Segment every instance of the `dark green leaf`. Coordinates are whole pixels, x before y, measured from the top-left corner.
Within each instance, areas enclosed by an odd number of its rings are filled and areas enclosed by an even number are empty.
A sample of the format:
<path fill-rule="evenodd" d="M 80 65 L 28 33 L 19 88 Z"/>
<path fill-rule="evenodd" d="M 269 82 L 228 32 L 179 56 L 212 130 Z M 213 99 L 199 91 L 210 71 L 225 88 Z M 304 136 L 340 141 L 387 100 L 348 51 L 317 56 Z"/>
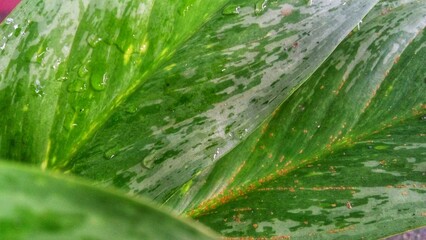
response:
<path fill-rule="evenodd" d="M 209 230 L 191 221 L 180 219 L 162 210 L 143 200 L 136 201 L 122 196 L 116 193 L 98 189 L 75 180 L 48 174 L 14 165 L 6 164 L 0 161 L 0 239 L 186 239 L 214 239 L 215 235 Z"/>

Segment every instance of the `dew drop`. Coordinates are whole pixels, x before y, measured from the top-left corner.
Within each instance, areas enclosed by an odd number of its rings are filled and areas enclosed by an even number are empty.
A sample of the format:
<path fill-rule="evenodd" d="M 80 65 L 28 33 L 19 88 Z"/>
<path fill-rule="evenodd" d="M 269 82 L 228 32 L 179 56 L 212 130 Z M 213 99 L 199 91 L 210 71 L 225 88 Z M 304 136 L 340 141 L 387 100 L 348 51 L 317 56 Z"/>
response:
<path fill-rule="evenodd" d="M 262 1 L 263 0 L 256 2 L 255 7 L 255 15 L 259 15 L 263 14 L 267 6 L 268 2 L 268 0 L 264 0 Z"/>
<path fill-rule="evenodd" d="M 78 70 L 78 74 L 80 77 L 84 77 L 88 75 L 90 71 L 89 70 L 87 65 L 85 64 L 81 66 Z"/>
<path fill-rule="evenodd" d="M 39 63 L 41 64 L 43 60 L 44 56 L 46 52 L 45 51 L 42 51 L 38 52 L 35 56 L 35 62 Z"/>
<path fill-rule="evenodd" d="M 98 91 L 102 91 L 106 89 L 107 83 L 109 79 L 109 77 L 108 73 L 105 73 L 101 75 L 99 74 L 94 73 L 91 77 L 91 85 L 94 90 Z"/>
<path fill-rule="evenodd" d="M 77 80 L 77 81 L 70 83 L 67 88 L 67 91 L 71 93 L 79 93 L 83 92 L 87 90 L 87 87 L 85 81 L 81 80 Z"/>
<path fill-rule="evenodd" d="M 138 106 L 134 105 L 128 105 L 130 106 L 126 107 L 125 111 L 128 113 L 131 113 L 132 114 L 137 112 L 138 110 Z"/>
<path fill-rule="evenodd" d="M 87 40 L 88 44 L 92 47 L 95 48 L 102 40 L 102 38 L 100 38 L 94 35 L 92 35 L 88 37 Z"/>
<path fill-rule="evenodd" d="M 178 14 L 184 16 L 187 14 L 192 6 L 192 4 L 188 5 L 185 5 L 179 8 L 178 10 Z"/>
<path fill-rule="evenodd" d="M 231 4 L 227 6 L 223 9 L 222 14 L 225 15 L 238 15 L 240 12 L 240 6 L 232 4 Z"/>
<path fill-rule="evenodd" d="M 217 147 L 216 151 L 213 156 L 213 159 L 215 159 L 219 156 L 220 152 L 220 149 L 218 148 Z"/>
<path fill-rule="evenodd" d="M 6 24 L 8 25 L 13 23 L 14 21 L 14 19 L 12 18 L 6 18 L 5 23 Z"/>
<path fill-rule="evenodd" d="M 34 84 L 33 85 L 35 94 L 40 97 L 46 94 L 44 92 L 43 89 L 44 88 L 41 84 L 39 80 L 36 80 Z"/>
<path fill-rule="evenodd" d="M 362 23 L 362 20 L 360 20 L 357 25 L 358 32 L 360 29 L 360 27 Z"/>
<path fill-rule="evenodd" d="M 115 146 L 109 149 L 110 150 L 105 151 L 104 156 L 105 159 L 111 159 L 115 157 L 119 152 L 120 148 L 119 146 Z"/>
<path fill-rule="evenodd" d="M 60 59 L 57 59 L 54 63 L 52 67 L 53 69 L 57 69 L 62 62 L 63 61 L 59 58 Z"/>

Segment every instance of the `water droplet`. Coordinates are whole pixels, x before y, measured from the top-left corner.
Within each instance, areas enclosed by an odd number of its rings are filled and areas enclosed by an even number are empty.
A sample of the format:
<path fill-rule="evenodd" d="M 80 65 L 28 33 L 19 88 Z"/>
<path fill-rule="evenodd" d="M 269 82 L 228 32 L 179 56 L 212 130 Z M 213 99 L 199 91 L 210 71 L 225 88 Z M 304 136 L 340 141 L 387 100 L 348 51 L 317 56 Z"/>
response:
<path fill-rule="evenodd" d="M 36 80 L 34 84 L 33 85 L 35 94 L 40 97 L 46 94 L 44 92 L 43 89 L 44 88 L 41 84 L 39 80 Z"/>
<path fill-rule="evenodd" d="M 44 54 L 47 52 L 43 51 L 38 52 L 35 56 L 35 62 L 36 62 L 41 64 L 43 60 L 44 56 Z"/>
<path fill-rule="evenodd" d="M 87 40 L 88 44 L 92 47 L 95 48 L 103 39 L 94 35 L 92 35 L 88 37 Z"/>
<path fill-rule="evenodd" d="M 94 73 L 91 77 L 91 85 L 93 89 L 97 91 L 102 91 L 106 89 L 107 83 L 109 79 L 109 77 L 108 73 L 105 73 L 101 75 L 99 74 Z"/>
<path fill-rule="evenodd" d="M 120 151 L 120 147 L 119 146 L 115 146 L 111 148 L 104 153 L 104 157 L 107 159 L 111 159 L 115 157 L 119 152 Z"/>
<path fill-rule="evenodd" d="M 362 20 L 360 20 L 357 25 L 358 32 L 360 29 L 360 25 L 362 24 Z"/>
<path fill-rule="evenodd" d="M 225 15 L 238 15 L 240 12 L 240 6 L 232 4 L 231 4 L 227 6 L 223 9 L 222 14 Z"/>
<path fill-rule="evenodd" d="M 68 92 L 75 93 L 79 93 L 83 92 L 87 90 L 86 82 L 82 80 L 79 79 L 69 84 L 67 88 Z"/>
<path fill-rule="evenodd" d="M 267 6 L 268 2 L 268 0 L 264 0 L 262 1 L 263 0 L 256 2 L 255 7 L 255 15 L 259 15 L 263 14 Z"/>
<path fill-rule="evenodd" d="M 5 24 L 9 24 L 8 25 L 13 23 L 14 21 L 14 19 L 12 18 L 6 18 L 5 23 Z"/>
<path fill-rule="evenodd" d="M 57 59 L 54 63 L 52 67 L 53 69 L 57 69 L 62 62 L 61 58 Z"/>
<path fill-rule="evenodd" d="M 188 4 L 190 5 L 185 5 L 180 7 L 178 10 L 179 15 L 185 16 L 188 12 L 192 6 L 192 4 Z"/>
<path fill-rule="evenodd" d="M 131 113 L 132 114 L 137 112 L 138 111 L 138 107 L 135 105 L 131 105 L 127 107 L 126 107 L 125 111 L 128 113 Z"/>
<path fill-rule="evenodd" d="M 90 72 L 88 67 L 87 64 L 85 64 L 81 66 L 78 70 L 78 74 L 80 77 L 84 77 L 88 75 L 89 73 Z"/>
<path fill-rule="evenodd" d="M 217 147 L 216 151 L 213 156 L 213 159 L 215 159 L 219 156 L 220 152 L 220 149 L 218 148 Z"/>

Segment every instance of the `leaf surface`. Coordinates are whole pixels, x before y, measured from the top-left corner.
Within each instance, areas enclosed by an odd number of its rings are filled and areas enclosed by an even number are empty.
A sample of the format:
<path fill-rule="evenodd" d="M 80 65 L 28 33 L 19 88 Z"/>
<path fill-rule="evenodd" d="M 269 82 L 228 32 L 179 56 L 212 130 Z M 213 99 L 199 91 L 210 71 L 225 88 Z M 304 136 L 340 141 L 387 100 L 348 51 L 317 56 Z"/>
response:
<path fill-rule="evenodd" d="M 36 163 L 94 179 L 104 185 L 114 185 L 135 194 L 145 195 L 199 220 L 228 237 L 270 237 L 381 237 L 424 225 L 424 162 L 425 74 L 422 68 L 426 56 L 424 33 L 426 5 L 420 1 L 381 1 L 361 23 L 363 17 L 378 1 L 323 1 L 262 1 L 255 4 L 251 1 L 217 2 L 207 6 L 198 1 L 181 1 L 179 6 L 170 3 L 123 1 L 115 2 L 83 1 L 66 8 L 60 4 L 43 7 L 37 27 L 28 26 L 28 33 L 5 45 L 0 66 L 1 111 L 7 113 L 1 120 L 1 156 L 16 160 L 31 159 Z M 41 50 L 57 37 L 48 33 L 64 31 L 58 24 L 71 10 L 79 12 L 77 21 L 70 21 L 70 35 L 55 43 L 52 57 Z M 63 53 L 64 61 L 52 70 L 45 66 L 57 59 Z M 2 33 L 9 33 L 15 25 L 2 26 Z M 349 37 L 335 49 L 340 42 L 355 27 Z M 17 74 L 19 81 L 10 80 Z M 62 52 L 66 45 L 71 51 Z M 21 56 L 27 53 L 26 63 Z"/>
<path fill-rule="evenodd" d="M 0 239 L 7 239 L 213 239 L 218 238 L 211 231 L 200 225 L 188 220 L 183 220 L 143 200 L 136 201 L 125 197 L 120 194 L 99 189 L 76 180 L 48 174 L 14 165 L 6 164 L 0 161 Z"/>
<path fill-rule="evenodd" d="M 224 15 L 220 12 L 176 52 L 175 56 L 162 67 L 119 107 L 89 143 L 85 145 L 72 161 L 72 172 L 129 190 L 133 194 L 145 194 L 160 202 L 166 202 L 178 210 L 185 209 L 187 202 L 171 203 L 173 198 L 179 199 L 186 194 L 196 176 L 206 176 L 214 165 L 224 155 L 246 139 L 261 123 L 269 118 L 277 107 L 301 84 L 307 79 L 375 3 L 370 1 L 354 1 L 346 3 L 339 1 L 319 1 L 310 7 L 305 1 L 287 1 L 271 2 L 263 14 L 255 16 L 252 1 L 239 1 L 226 6 L 240 6 L 239 15 Z"/>
<path fill-rule="evenodd" d="M 425 3 L 414 2 L 397 5 L 379 4 L 364 20 L 360 30 L 348 37 L 313 76 L 290 97 L 275 113 L 273 117 L 235 149 L 221 159 L 202 184 L 191 204 L 190 215 L 228 236 L 300 238 L 378 238 L 426 225 L 425 185 L 426 181 L 425 156 L 425 121 L 426 107 L 424 62 L 426 37 L 423 30 L 425 25 Z"/>

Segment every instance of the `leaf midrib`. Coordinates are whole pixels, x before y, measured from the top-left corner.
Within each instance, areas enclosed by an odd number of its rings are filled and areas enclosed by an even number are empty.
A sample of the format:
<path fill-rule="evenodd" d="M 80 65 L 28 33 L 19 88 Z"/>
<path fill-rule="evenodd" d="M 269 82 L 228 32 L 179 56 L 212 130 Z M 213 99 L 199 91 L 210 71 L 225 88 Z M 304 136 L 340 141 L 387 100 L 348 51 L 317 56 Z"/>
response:
<path fill-rule="evenodd" d="M 282 168 L 276 171 L 285 171 L 284 175 L 280 175 L 275 172 L 272 172 L 273 178 L 267 178 L 271 175 L 265 175 L 263 178 L 267 179 L 267 183 L 289 174 L 301 167 L 320 161 L 331 155 L 336 151 L 342 150 L 352 146 L 357 142 L 365 140 L 373 135 L 374 135 L 396 126 L 391 123 L 396 122 L 400 124 L 414 117 L 420 117 L 423 113 L 418 113 L 417 115 L 411 116 L 405 116 L 405 118 L 389 119 L 384 127 L 377 131 L 371 131 L 372 128 L 368 129 L 369 132 L 365 133 L 358 133 L 359 138 L 356 139 L 356 142 L 352 142 L 350 135 L 350 131 L 346 132 L 342 137 L 342 139 L 346 138 L 351 140 L 333 144 L 331 148 L 319 155 L 313 153 L 305 159 L 307 159 L 306 161 L 299 161 L 300 165 L 288 168 Z M 211 207 L 215 208 L 219 206 L 213 203 L 220 202 L 223 204 L 234 201 L 238 198 L 256 190 L 263 184 L 255 184 L 256 188 L 252 188 L 249 184 L 243 189 L 238 189 L 239 191 L 233 188 L 227 189 L 230 183 L 221 189 L 236 192 L 241 192 L 244 194 L 234 194 L 227 198 L 227 202 L 219 201 L 217 200 L 221 197 L 219 193 L 212 198 L 206 199 L 199 204 L 194 208 L 186 210 L 184 214 L 193 218 L 210 213 Z M 423 27 L 423 30 L 418 32 L 407 42 L 403 49 L 399 52 L 399 56 L 403 55 L 406 50 L 414 39 L 423 31 L 425 27 Z M 361 113 L 352 126 L 357 126 L 362 118 L 372 107 L 370 103 Z M 307 83 L 312 74 L 308 78 L 279 105 L 276 109 L 278 109 L 301 87 Z M 376 92 L 380 89 L 387 78 L 390 78 L 390 74 L 386 74 L 376 87 Z M 274 118 L 268 118 L 255 129 L 258 129 L 265 125 L 268 125 Z M 371 102 L 377 97 L 377 93 L 369 97 L 365 102 Z M 396 64 L 393 60 L 390 67 L 387 72 L 391 72 L 397 63 Z M 330 54 L 316 70 L 320 68 L 322 64 L 328 60 L 331 54 Z M 266 131 L 261 133 L 260 138 L 266 135 Z M 393 77 L 398 78 L 402 73 L 402 72 Z M 231 175 L 238 175 L 238 170 Z M 252 180 L 253 183 L 262 178 Z M 261 143 L 256 143 L 255 146 L 257 146 Z M 326 149 L 326 144 L 325 146 L 321 150 Z M 339 43 L 335 49 L 340 45 Z M 238 145 L 242 143 L 242 140 Z"/>

